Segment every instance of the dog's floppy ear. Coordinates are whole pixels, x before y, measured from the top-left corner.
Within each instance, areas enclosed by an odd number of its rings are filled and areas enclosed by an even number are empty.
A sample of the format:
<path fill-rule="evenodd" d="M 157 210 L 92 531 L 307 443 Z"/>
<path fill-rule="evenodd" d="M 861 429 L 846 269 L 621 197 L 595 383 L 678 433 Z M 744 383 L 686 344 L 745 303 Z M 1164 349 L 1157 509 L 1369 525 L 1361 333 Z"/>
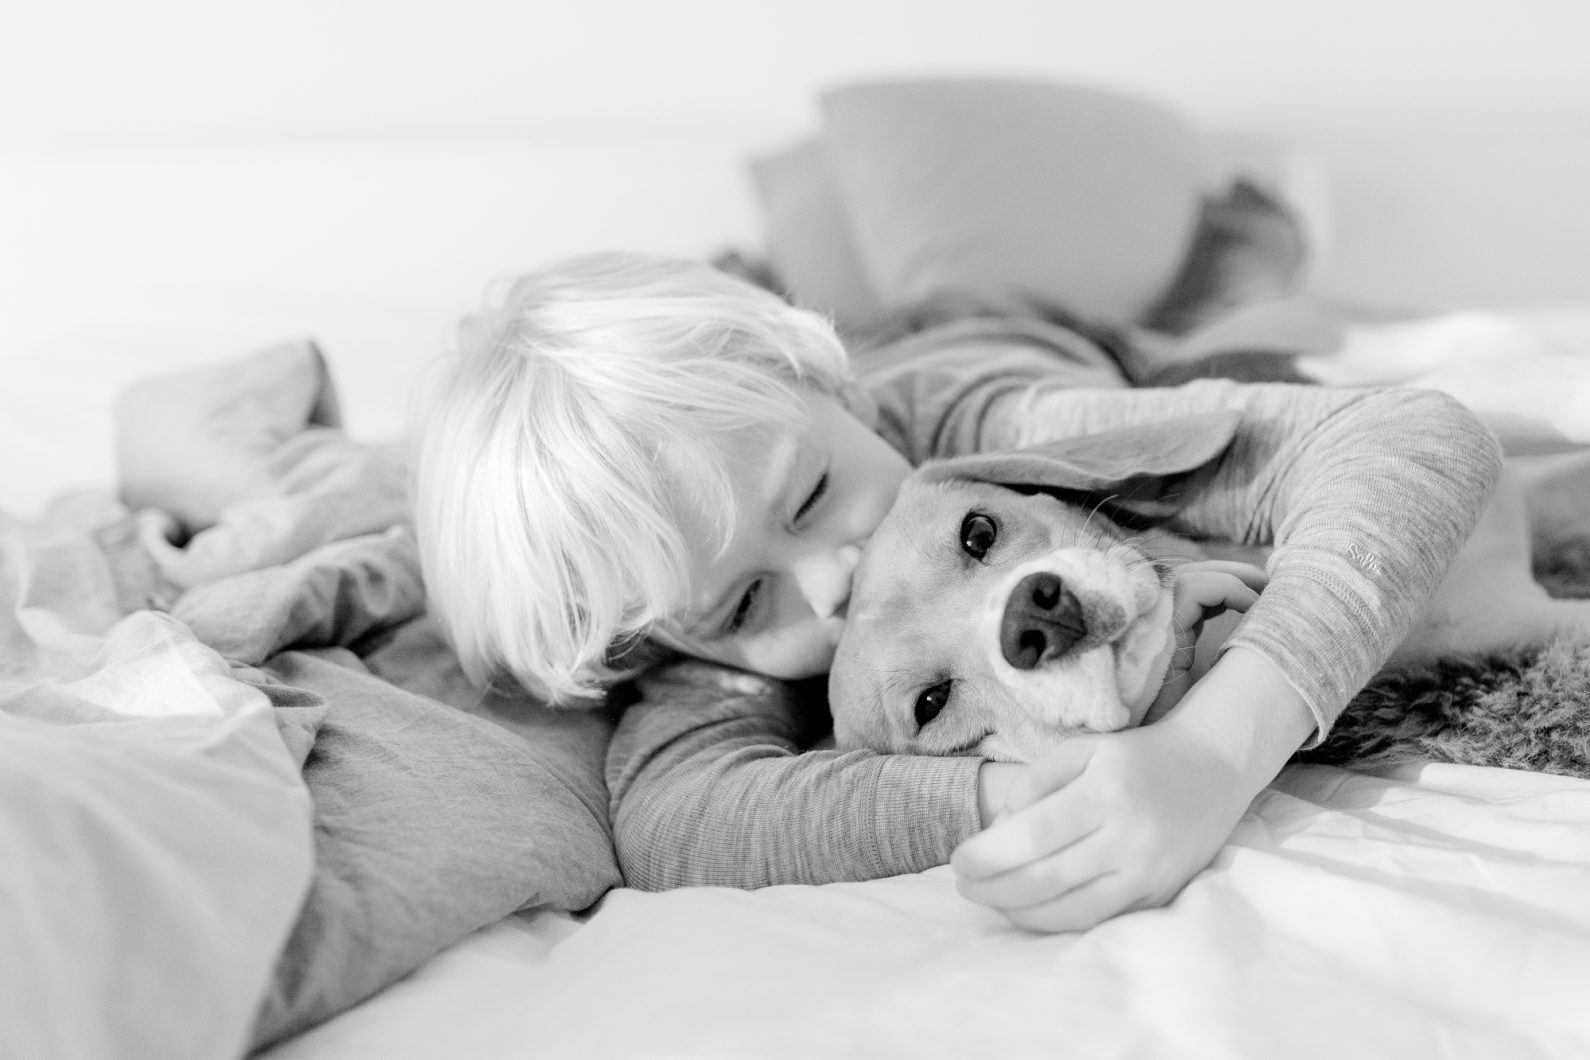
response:
<path fill-rule="evenodd" d="M 1117 508 L 1146 517 L 1166 516 L 1180 507 L 1177 496 L 1186 477 L 1217 460 L 1231 445 L 1241 419 L 1237 412 L 1214 412 L 1178 417 L 1139 427 L 1115 429 L 1053 441 L 1021 449 L 972 455 L 927 463 L 918 474 L 924 481 L 971 480 L 1036 491 L 1077 494 L 1096 499 L 1112 497 Z"/>

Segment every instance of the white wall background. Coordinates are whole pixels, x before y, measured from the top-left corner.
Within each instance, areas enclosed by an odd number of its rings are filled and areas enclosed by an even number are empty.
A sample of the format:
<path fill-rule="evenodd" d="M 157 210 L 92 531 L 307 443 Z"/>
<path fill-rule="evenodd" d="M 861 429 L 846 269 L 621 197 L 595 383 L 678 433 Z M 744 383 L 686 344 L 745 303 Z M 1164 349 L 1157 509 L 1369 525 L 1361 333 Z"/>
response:
<path fill-rule="evenodd" d="M 1215 125 L 1280 132 L 1316 148 L 1330 167 L 1339 234 L 1325 279 L 1375 296 L 1443 300 L 1572 297 L 1588 292 L 1590 225 L 1579 188 L 1590 186 L 1590 4 L 1580 0 L 1070 0 L 814 0 L 778 5 L 737 0 L 285 0 L 248 4 L 219 0 L 0 0 L 0 148 L 165 151 L 471 141 L 525 146 L 649 137 L 716 145 L 728 167 L 745 151 L 782 142 L 812 121 L 814 95 L 824 84 L 894 73 L 1005 71 L 1095 81 L 1157 94 Z M 721 237 L 744 237 L 755 219 L 742 207 L 720 211 Z M 641 193 L 645 182 L 617 174 L 613 193 Z M 1388 258 L 1382 232 L 1389 225 L 1404 243 Z"/>
<path fill-rule="evenodd" d="M 1590 2 L 1579 0 L 809 0 L 779 5 L 738 0 L 0 0 L 0 389 L 45 396 L 0 408 L 0 455 L 22 451 L 8 434 L 39 438 L 39 461 L 56 461 L 68 404 L 84 414 L 100 469 L 108 459 L 108 397 L 125 376 L 310 332 L 333 354 L 356 429 L 395 430 L 402 372 L 436 350 L 487 279 L 566 252 L 617 246 L 701 254 L 758 240 L 758 219 L 742 164 L 748 153 L 781 145 L 814 125 L 816 94 L 827 84 L 894 74 L 1007 73 L 1096 82 L 1160 96 L 1212 127 L 1273 135 L 1315 151 L 1328 173 L 1333 237 L 1318 283 L 1375 301 L 1455 304 L 1590 300 Z M 0 466 L 1 502 L 18 467 Z"/>
<path fill-rule="evenodd" d="M 34 141 L 212 136 L 583 132 L 592 128 L 777 129 L 804 117 L 817 86 L 851 77 L 920 70 L 1015 70 L 1110 82 L 1165 95 L 1213 118 L 1266 122 L 1370 117 L 1390 109 L 1579 111 L 1590 97 L 1590 6 L 1579 0 L 1165 0 L 813 0 L 781 5 L 733 0 L 286 0 L 248 4 L 218 0 L 8 0 L 0 42 L 0 135 Z"/>

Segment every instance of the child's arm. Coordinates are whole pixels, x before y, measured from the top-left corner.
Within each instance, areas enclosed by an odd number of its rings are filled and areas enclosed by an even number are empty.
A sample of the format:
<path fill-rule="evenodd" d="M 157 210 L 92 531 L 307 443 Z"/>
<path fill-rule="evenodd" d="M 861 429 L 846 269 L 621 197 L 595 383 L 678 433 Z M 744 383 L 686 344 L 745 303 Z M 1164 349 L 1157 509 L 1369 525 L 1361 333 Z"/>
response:
<path fill-rule="evenodd" d="M 1027 767 L 969 759 L 800 750 L 828 724 L 820 680 L 799 685 L 762 679 L 705 662 L 684 660 L 654 672 L 639 682 L 644 699 L 626 710 L 610 747 L 607 770 L 616 847 L 628 884 L 645 890 L 691 885 L 756 887 L 787 883 L 824 883 L 917 872 L 947 862 L 953 849 L 1003 812 Z M 1176 618 L 1190 645 L 1205 615 L 1216 609 L 1247 610 L 1263 580 L 1261 572 L 1242 563 L 1192 564 L 1200 573 L 1181 577 Z"/>
<path fill-rule="evenodd" d="M 1444 396 L 1414 390 L 1354 391 L 1209 382 L 1169 391 L 1028 393 L 1019 441 L 1036 441 L 1038 433 L 1073 434 L 1217 408 L 1236 408 L 1245 415 L 1238 441 L 1174 523 L 1178 529 L 1254 543 L 1275 540 L 1268 585 L 1217 663 L 1165 719 L 1139 730 L 1075 739 L 1035 765 L 1011 796 L 1011 816 L 965 844 L 954 857 L 963 892 L 1025 925 L 1051 930 L 1084 928 L 1125 910 L 1162 904 L 1212 859 L 1249 802 L 1311 733 L 1321 739 L 1338 712 L 1395 648 L 1466 538 L 1500 472 L 1499 447 L 1471 413 Z"/>
<path fill-rule="evenodd" d="M 1074 741 L 1077 750 L 1059 752 L 1089 759 L 1082 784 L 1062 785 L 1078 771 L 1078 757 L 1020 767 L 970 760 L 826 752 L 796 754 L 805 740 L 803 708 L 786 687 L 703 664 L 681 664 L 644 682 L 645 700 L 626 711 L 608 759 L 615 839 L 630 885 L 649 888 L 696 884 L 750 886 L 866 878 L 924 869 L 942 862 L 1001 806 L 1032 807 L 965 844 L 955 862 L 969 893 L 1038 928 L 1087 924 L 1131 906 L 1163 901 L 1209 861 L 1249 802 L 1323 717 L 1330 695 L 1308 698 L 1264 652 L 1233 650 L 1199 683 L 1180 708 L 1149 730 Z M 1420 414 L 1370 401 L 1361 416 L 1338 416 L 1335 403 L 1358 409 L 1366 395 L 1309 389 L 1325 403 L 1338 442 L 1364 427 L 1400 422 L 1412 436 L 1436 439 L 1456 464 L 1473 463 L 1436 491 L 1435 504 L 1460 527 L 1431 543 L 1440 572 L 1460 544 L 1494 476 L 1494 443 L 1453 403 L 1414 400 Z M 1273 508 L 1292 521 L 1291 476 L 1315 465 L 1282 454 L 1266 479 L 1240 470 L 1216 494 L 1257 492 L 1260 503 L 1224 497 L 1190 511 L 1190 520 L 1224 536 L 1261 541 L 1262 520 L 1233 531 L 1233 512 Z M 1243 403 L 1215 387 L 1206 394 L 1194 386 L 1145 400 L 1117 391 L 1128 403 L 1110 410 L 1068 412 L 1058 391 L 1050 410 L 1065 413 L 1072 433 Z M 1110 815 L 1091 845 L 1099 864 L 1125 865 L 1106 901 L 1079 905 L 1089 890 L 1067 896 L 1067 877 L 1048 875 L 1056 851 L 1071 853 L 1072 830 L 1089 807 Z M 1249 440 L 1312 438 L 1322 423 L 1255 406 Z M 1390 455 L 1391 493 L 1422 498 L 1432 482 L 1410 483 L 1405 451 L 1370 429 L 1357 450 Z M 1363 519 L 1350 476 L 1339 514 L 1349 532 Z M 1374 581 L 1348 611 L 1376 613 L 1384 588 Z M 1410 615 L 1440 580 L 1435 572 L 1424 587 L 1408 586 Z M 1329 510 L 1343 464 L 1319 483 Z M 1306 639 L 1314 626 L 1307 610 L 1294 616 Z M 1401 526 L 1442 521 L 1420 512 Z M 1401 560 L 1391 555 L 1382 571 L 1400 572 Z M 1293 551 L 1307 558 L 1305 531 Z M 1293 388 L 1236 388 L 1243 393 Z"/>
<path fill-rule="evenodd" d="M 948 862 L 952 850 L 991 819 L 994 800 L 987 775 L 1008 781 L 1009 775 L 976 759 L 881 755 L 870 752 L 800 751 L 826 720 L 823 701 L 804 702 L 797 686 L 744 674 L 709 663 L 681 660 L 641 679 L 642 700 L 626 709 L 610 748 L 607 767 L 615 845 L 628 885 L 646 890 L 692 885 L 745 887 L 858 880 L 919 871 Z"/>
<path fill-rule="evenodd" d="M 1267 588 L 1226 647 L 1247 646 L 1276 663 L 1303 697 L 1323 736 L 1338 711 L 1386 661 L 1438 585 L 1487 502 L 1502 468 L 1496 440 L 1473 413 L 1442 393 L 1413 389 L 1353 390 L 1308 386 L 1254 385 L 1212 380 L 1166 390 L 1090 391 L 1033 387 L 988 409 L 985 446 L 1010 447 L 1098 430 L 1161 422 L 1171 417 L 1230 409 L 1242 415 L 1236 437 L 1217 465 L 1189 487 L 1182 506 L 1166 528 L 1195 536 L 1273 545 Z"/>

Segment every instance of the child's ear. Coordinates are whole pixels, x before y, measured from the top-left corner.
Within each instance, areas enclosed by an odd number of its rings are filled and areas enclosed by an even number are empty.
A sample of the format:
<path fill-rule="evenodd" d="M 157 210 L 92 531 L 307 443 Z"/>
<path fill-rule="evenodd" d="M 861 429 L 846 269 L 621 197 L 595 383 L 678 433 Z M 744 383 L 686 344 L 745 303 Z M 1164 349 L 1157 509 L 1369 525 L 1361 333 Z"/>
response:
<path fill-rule="evenodd" d="M 847 411 L 870 429 L 874 430 L 878 428 L 878 407 L 870 391 L 857 381 L 851 380 L 843 384 L 836 395 Z"/>

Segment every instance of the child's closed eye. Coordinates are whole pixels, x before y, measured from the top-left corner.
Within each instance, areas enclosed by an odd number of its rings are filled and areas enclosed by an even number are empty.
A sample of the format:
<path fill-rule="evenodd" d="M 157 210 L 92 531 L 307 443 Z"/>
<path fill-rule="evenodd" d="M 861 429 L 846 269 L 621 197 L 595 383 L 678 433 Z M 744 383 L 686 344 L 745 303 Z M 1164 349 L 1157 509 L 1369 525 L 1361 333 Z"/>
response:
<path fill-rule="evenodd" d="M 723 636 L 731 636 L 743 630 L 754 607 L 762 586 L 762 579 L 757 579 L 748 586 L 725 623 L 723 630 Z"/>
<path fill-rule="evenodd" d="M 798 524 L 816 507 L 829 490 L 829 475 L 825 472 L 819 476 L 812 490 L 795 514 L 794 521 Z"/>

